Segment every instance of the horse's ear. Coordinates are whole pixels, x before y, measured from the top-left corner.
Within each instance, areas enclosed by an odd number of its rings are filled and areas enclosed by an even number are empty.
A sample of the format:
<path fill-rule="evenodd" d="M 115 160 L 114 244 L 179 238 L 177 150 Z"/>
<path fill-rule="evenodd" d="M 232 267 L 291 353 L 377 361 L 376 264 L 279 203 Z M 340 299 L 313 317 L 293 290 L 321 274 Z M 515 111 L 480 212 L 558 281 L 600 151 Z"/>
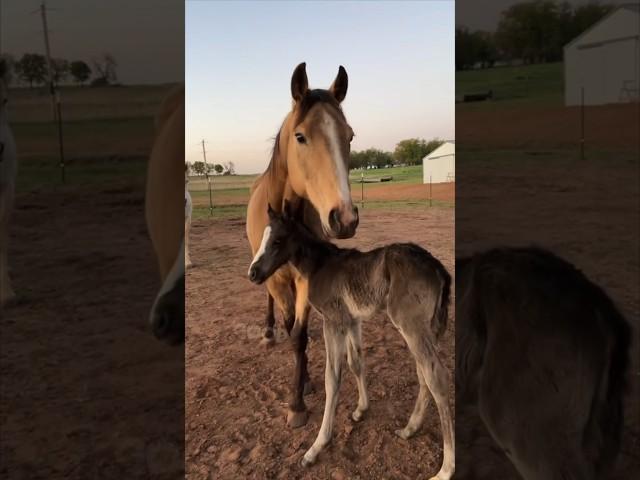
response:
<path fill-rule="evenodd" d="M 306 63 L 304 62 L 298 65 L 294 71 L 292 76 L 291 83 L 291 91 L 293 99 L 297 102 L 301 101 L 304 96 L 308 90 L 308 80 L 306 72 Z"/>
<path fill-rule="evenodd" d="M 267 209 L 270 220 L 272 220 L 276 217 L 276 213 L 271 206 L 270 202 L 269 204 L 268 202 L 268 209 Z"/>
<path fill-rule="evenodd" d="M 336 78 L 331 86 L 329 90 L 333 95 L 338 102 L 341 103 L 345 99 L 348 87 L 348 76 L 346 71 L 344 67 L 340 65 L 339 70 Z"/>

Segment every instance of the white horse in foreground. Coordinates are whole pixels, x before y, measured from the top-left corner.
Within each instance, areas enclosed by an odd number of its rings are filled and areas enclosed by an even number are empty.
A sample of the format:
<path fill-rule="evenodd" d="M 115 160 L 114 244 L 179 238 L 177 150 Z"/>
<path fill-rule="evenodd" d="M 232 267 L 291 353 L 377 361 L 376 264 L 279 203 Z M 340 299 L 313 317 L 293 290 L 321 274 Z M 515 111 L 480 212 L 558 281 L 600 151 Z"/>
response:
<path fill-rule="evenodd" d="M 146 217 L 148 229 L 158 262 L 162 286 L 155 299 L 150 315 L 151 326 L 156 337 L 174 345 L 184 342 L 184 285 L 185 267 L 184 244 L 184 212 L 182 204 L 182 189 L 179 181 L 183 174 L 184 164 L 184 126 L 185 122 L 184 85 L 173 90 L 165 99 L 156 120 L 156 136 L 148 164 L 146 195 Z"/>
<path fill-rule="evenodd" d="M 8 254 L 9 228 L 9 220 L 13 207 L 15 192 L 15 184 L 17 173 L 17 155 L 15 141 L 8 122 L 7 103 L 7 91 L 4 83 L 0 78 L 0 308 L 15 298 L 15 294 L 12 288 L 9 275 Z"/>

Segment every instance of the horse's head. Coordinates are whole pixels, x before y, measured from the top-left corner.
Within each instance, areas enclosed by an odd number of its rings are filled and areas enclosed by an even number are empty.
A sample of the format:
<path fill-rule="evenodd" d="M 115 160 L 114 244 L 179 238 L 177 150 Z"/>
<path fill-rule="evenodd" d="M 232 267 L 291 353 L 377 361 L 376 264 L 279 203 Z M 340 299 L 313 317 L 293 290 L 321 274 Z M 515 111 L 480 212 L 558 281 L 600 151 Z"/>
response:
<path fill-rule="evenodd" d="M 300 228 L 290 209 L 289 203 L 285 200 L 282 214 L 277 213 L 268 205 L 269 224 L 265 228 L 260 248 L 256 253 L 248 271 L 249 280 L 257 284 L 261 284 L 266 280 L 278 269 L 294 256 L 300 240 L 298 233 Z"/>
<path fill-rule="evenodd" d="M 357 207 L 353 205 L 350 192 L 348 160 L 350 152 L 350 143 L 354 134 L 346 119 L 340 106 L 346 95 L 348 83 L 347 71 L 341 66 L 334 82 L 328 90 L 309 90 L 305 67 L 306 63 L 301 63 L 294 71 L 291 82 L 291 91 L 293 99 L 293 109 L 281 132 L 281 141 L 286 142 L 281 148 L 286 149 L 287 166 L 289 182 L 294 192 L 301 197 L 308 199 L 319 213 L 324 232 L 330 237 L 339 238 L 351 238 L 355 233 L 359 220 Z"/>

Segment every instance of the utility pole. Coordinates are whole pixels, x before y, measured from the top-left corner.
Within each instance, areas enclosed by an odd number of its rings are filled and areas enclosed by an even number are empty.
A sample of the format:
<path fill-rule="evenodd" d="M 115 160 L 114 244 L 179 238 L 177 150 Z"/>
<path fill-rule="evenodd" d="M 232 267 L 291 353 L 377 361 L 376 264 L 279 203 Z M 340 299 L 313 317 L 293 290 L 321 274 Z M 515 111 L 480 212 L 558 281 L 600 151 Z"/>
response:
<path fill-rule="evenodd" d="M 50 51 L 50 45 L 48 35 L 48 30 L 45 1 L 43 0 L 40 7 L 40 11 L 43 25 L 43 30 L 47 63 L 49 86 L 52 103 L 52 108 L 54 119 L 57 123 L 58 129 L 58 137 L 60 161 L 59 165 L 61 169 L 61 178 L 63 185 L 65 182 L 65 167 L 63 141 L 62 124 L 61 103 L 59 93 L 55 88 L 52 61 Z"/>
<path fill-rule="evenodd" d="M 211 181 L 208 170 L 208 166 L 206 156 L 205 144 L 205 140 L 203 139 L 201 143 L 202 145 L 202 149 L 204 161 L 205 169 L 205 174 L 207 181 L 209 193 L 209 199 L 210 203 L 209 208 L 210 212 L 210 216 L 214 216 L 213 215 L 212 188 Z"/>

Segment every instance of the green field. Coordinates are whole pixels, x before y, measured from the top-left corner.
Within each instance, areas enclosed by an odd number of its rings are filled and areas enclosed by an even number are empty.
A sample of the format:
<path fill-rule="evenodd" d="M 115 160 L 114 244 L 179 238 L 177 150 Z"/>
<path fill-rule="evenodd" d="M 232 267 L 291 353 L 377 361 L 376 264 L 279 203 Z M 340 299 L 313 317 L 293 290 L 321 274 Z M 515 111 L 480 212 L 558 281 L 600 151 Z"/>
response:
<path fill-rule="evenodd" d="M 246 212 L 246 203 L 248 199 L 250 187 L 258 176 L 258 174 L 252 175 L 210 176 L 212 186 L 213 217 L 244 216 Z M 365 188 L 369 194 L 374 193 L 376 188 L 397 184 L 422 184 L 422 165 L 366 170 L 351 170 L 350 175 L 351 186 L 357 197 L 361 187 L 360 182 L 361 176 L 371 179 L 387 176 L 392 176 L 393 180 L 389 182 L 373 183 L 366 183 Z M 205 218 L 210 217 L 208 184 L 204 177 L 190 177 L 189 189 L 194 202 L 194 218 Z M 420 202 L 389 200 L 385 201 L 371 200 L 366 203 L 367 208 L 412 208 L 417 207 L 424 208 L 426 202 Z M 433 206 L 453 206 L 449 203 L 435 201 Z"/>
<path fill-rule="evenodd" d="M 472 109 L 495 108 L 506 106 L 522 106 L 526 104 L 548 106 L 561 106 L 563 101 L 563 63 L 559 63 L 506 67 L 500 67 L 478 70 L 456 71 L 456 98 L 461 99 L 464 94 L 493 92 L 493 100 L 480 102 L 460 103 L 456 105 L 456 109 Z"/>

